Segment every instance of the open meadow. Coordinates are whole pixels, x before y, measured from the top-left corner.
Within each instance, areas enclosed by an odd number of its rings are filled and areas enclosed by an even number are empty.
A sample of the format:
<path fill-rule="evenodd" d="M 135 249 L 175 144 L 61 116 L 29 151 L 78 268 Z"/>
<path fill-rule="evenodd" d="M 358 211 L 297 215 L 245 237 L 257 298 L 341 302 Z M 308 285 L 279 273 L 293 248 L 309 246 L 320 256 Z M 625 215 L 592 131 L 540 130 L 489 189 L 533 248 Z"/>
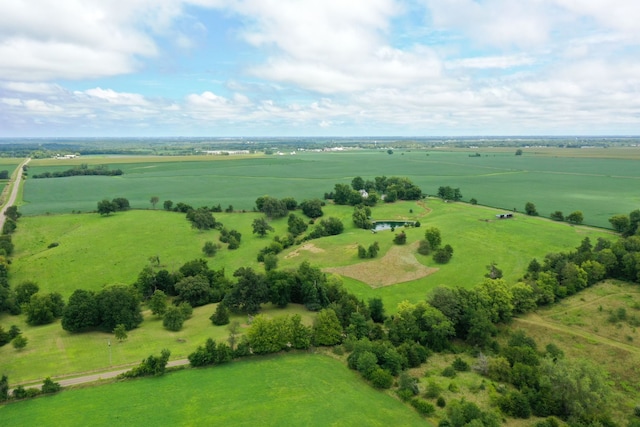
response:
<path fill-rule="evenodd" d="M 460 187 L 465 201 L 475 198 L 479 204 L 523 212 L 525 203 L 533 202 L 542 217 L 558 210 L 566 215 L 577 210 L 584 212 L 584 223 L 601 227 L 611 227 L 607 219 L 616 214 L 625 214 L 637 208 L 640 198 L 640 170 L 637 163 L 640 148 L 590 150 L 572 149 L 525 149 L 522 156 L 514 156 L 515 149 L 442 150 L 436 148 L 420 150 L 396 150 L 391 156 L 382 150 L 358 150 L 339 152 L 298 152 L 294 155 L 210 156 L 175 158 L 149 157 L 86 157 L 69 160 L 32 160 L 28 174 L 59 171 L 82 164 L 107 166 L 111 169 L 122 169 L 123 175 L 115 177 L 87 176 L 47 179 L 30 179 L 25 183 L 24 204 L 20 210 L 27 215 L 94 211 L 98 200 L 105 198 L 126 197 L 134 208 L 151 208 L 150 197 L 187 203 L 195 207 L 219 204 L 224 208 L 231 205 L 237 210 L 253 210 L 255 198 L 267 194 L 278 198 L 291 196 L 299 200 L 320 197 L 333 190 L 334 183 L 349 183 L 356 175 L 371 180 L 376 176 L 407 176 L 427 194 L 435 194 L 440 186 Z"/>
<path fill-rule="evenodd" d="M 609 382 L 612 386 L 614 395 L 611 401 L 616 405 L 614 413 L 623 414 L 630 414 L 638 403 L 637 399 L 640 394 L 640 324 L 640 291 L 636 285 L 615 281 L 606 281 L 583 291 L 549 307 L 516 319 L 504 329 L 511 331 L 521 329 L 536 340 L 540 349 L 550 343 L 557 345 L 569 360 L 578 358 L 587 359 L 599 365 L 610 374 Z"/>
<path fill-rule="evenodd" d="M 425 425 L 424 420 L 416 413 L 384 392 L 376 391 L 342 363 L 326 356 L 310 354 L 290 354 L 246 360 L 209 369 L 193 369 L 144 380 L 112 383 L 95 387 L 64 391 L 54 396 L 16 403 L 0 407 L 0 417 L 5 425 L 55 425 L 78 426 L 144 425 L 190 425 L 279 426 L 288 425 L 323 426 L 330 425 L 353 426 Z"/>

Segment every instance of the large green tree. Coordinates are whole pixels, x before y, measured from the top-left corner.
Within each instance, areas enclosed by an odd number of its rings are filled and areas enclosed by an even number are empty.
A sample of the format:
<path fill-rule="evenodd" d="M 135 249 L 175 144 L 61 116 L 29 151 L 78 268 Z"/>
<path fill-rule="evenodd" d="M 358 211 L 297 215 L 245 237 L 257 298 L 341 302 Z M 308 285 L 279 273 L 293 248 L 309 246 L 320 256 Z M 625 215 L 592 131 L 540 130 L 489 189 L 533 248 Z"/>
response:
<path fill-rule="evenodd" d="M 297 236 L 303 233 L 307 230 L 308 226 L 306 222 L 300 217 L 290 212 L 288 219 L 288 232 L 292 234 L 293 236 Z"/>
<path fill-rule="evenodd" d="M 187 214 L 187 219 L 192 223 L 192 227 L 202 231 L 212 229 L 216 227 L 217 223 L 212 213 L 207 207 L 202 207 L 197 209 L 188 211 Z"/>
<path fill-rule="evenodd" d="M 580 211 L 575 211 L 566 216 L 566 221 L 575 224 L 582 224 L 584 217 L 583 213 Z"/>
<path fill-rule="evenodd" d="M 133 329 L 140 325 L 143 319 L 140 306 L 140 301 L 137 293 L 133 287 L 118 285 L 113 285 L 102 289 L 97 295 L 96 299 L 100 315 L 100 327 L 106 331 L 112 331 L 119 324 L 124 324 L 127 330 Z"/>
<path fill-rule="evenodd" d="M 54 293 L 44 294 L 36 293 L 30 297 L 29 303 L 26 306 L 25 312 L 27 317 L 27 322 L 31 325 L 41 325 L 50 323 L 62 316 L 64 308 L 64 301 L 62 297 L 59 293 Z"/>
<path fill-rule="evenodd" d="M 258 312 L 262 303 L 268 302 L 269 298 L 269 292 L 266 279 L 264 275 L 257 273 L 250 267 L 241 267 L 232 274 L 237 278 L 237 282 L 225 297 L 225 304 L 233 310 L 245 312 L 249 314 L 254 314 Z"/>
<path fill-rule="evenodd" d="M 163 291 L 158 289 L 153 294 L 149 300 L 148 305 L 151 310 L 152 314 L 159 316 L 163 316 L 167 309 L 167 299 L 166 295 Z"/>
<path fill-rule="evenodd" d="M 67 304 L 64 309 L 61 324 L 63 329 L 69 332 L 77 332 L 98 326 L 100 322 L 100 313 L 95 293 L 87 290 L 77 289 L 71 295 Z"/>
<path fill-rule="evenodd" d="M 173 306 L 169 306 L 163 317 L 163 326 L 167 329 L 171 331 L 179 331 L 182 327 L 184 323 L 185 317 L 182 311 L 179 307 Z"/>
<path fill-rule="evenodd" d="M 99 201 L 97 205 L 97 212 L 101 215 L 108 215 L 117 211 L 117 206 L 111 201 L 107 199 L 102 199 L 104 200 Z"/>
<path fill-rule="evenodd" d="M 253 233 L 259 235 L 257 236 L 263 237 L 269 232 L 273 232 L 274 228 L 270 225 L 265 217 L 261 217 L 253 220 L 252 225 Z"/>
<path fill-rule="evenodd" d="M 323 216 L 322 206 L 324 204 L 321 200 L 316 198 L 317 199 L 305 200 L 300 204 L 301 211 L 302 209 L 303 214 L 310 218 L 314 219 Z"/>
<path fill-rule="evenodd" d="M 198 275 L 185 277 L 175 284 L 175 288 L 179 301 L 187 301 L 192 307 L 196 307 L 204 305 L 210 302 L 210 283 L 207 277 L 201 274 L 196 274 Z"/>
<path fill-rule="evenodd" d="M 332 346 L 341 342 L 343 330 L 339 320 L 334 310 L 330 308 L 319 311 L 313 324 L 313 340 L 316 345 L 328 346 Z"/>

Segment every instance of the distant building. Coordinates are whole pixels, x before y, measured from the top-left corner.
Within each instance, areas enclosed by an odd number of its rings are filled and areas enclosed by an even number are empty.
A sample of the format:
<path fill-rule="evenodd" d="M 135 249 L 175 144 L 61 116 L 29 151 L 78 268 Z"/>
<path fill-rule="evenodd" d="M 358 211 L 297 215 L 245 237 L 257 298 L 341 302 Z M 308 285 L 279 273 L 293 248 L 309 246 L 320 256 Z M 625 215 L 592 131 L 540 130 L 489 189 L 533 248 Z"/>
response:
<path fill-rule="evenodd" d="M 250 150 L 212 150 L 208 151 L 204 151 L 205 154 L 210 155 L 235 155 L 246 154 L 250 154 Z"/>

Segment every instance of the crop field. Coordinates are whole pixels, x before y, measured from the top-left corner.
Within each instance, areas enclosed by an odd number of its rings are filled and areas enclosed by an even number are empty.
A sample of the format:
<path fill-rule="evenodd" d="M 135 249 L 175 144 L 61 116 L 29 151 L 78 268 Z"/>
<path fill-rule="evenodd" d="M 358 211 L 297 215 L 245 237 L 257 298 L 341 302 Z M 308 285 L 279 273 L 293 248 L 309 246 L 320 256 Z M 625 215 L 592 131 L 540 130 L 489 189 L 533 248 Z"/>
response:
<path fill-rule="evenodd" d="M 525 149 L 523 156 L 515 156 L 513 151 L 478 149 L 478 157 L 473 150 L 398 150 L 391 155 L 380 150 L 319 153 L 301 152 L 295 155 L 234 157 L 195 157 L 187 161 L 172 161 L 167 158 L 149 157 L 141 158 L 86 158 L 70 160 L 33 160 L 29 174 L 65 169 L 82 163 L 106 165 L 124 170 L 124 175 L 116 177 L 102 177 L 96 176 L 30 180 L 25 184 L 24 203 L 20 210 L 27 215 L 95 210 L 97 201 L 103 198 L 127 197 L 135 208 L 150 208 L 149 197 L 158 195 L 161 204 L 164 200 L 180 201 L 197 206 L 219 204 L 223 207 L 231 205 L 237 210 L 252 210 L 257 197 L 267 194 L 276 197 L 293 197 L 299 200 L 322 196 L 333 189 L 334 183 L 349 183 L 356 175 L 370 180 L 377 176 L 407 176 L 428 194 L 435 194 L 439 186 L 460 187 L 464 200 L 477 199 L 480 204 L 512 210 L 522 211 L 526 202 L 533 202 L 543 217 L 558 209 L 566 215 L 580 209 L 584 214 L 586 224 L 609 228 L 608 218 L 616 214 L 625 214 L 637 208 L 640 203 L 640 170 L 636 150 Z"/>
<path fill-rule="evenodd" d="M 145 380 L 112 383 L 97 387 L 65 391 L 55 396 L 11 404 L 0 408 L 3 425 L 63 425 L 71 426 L 150 425 L 254 425 L 267 426 L 300 425 L 319 426 L 334 425 L 355 426 L 424 425 L 425 421 L 400 401 L 373 389 L 342 363 L 326 356 L 307 354 L 294 354 L 285 356 L 262 357 L 207 369 L 194 369 Z"/>
<path fill-rule="evenodd" d="M 514 320 L 510 328 L 525 330 L 527 334 L 535 338 L 540 349 L 552 342 L 562 350 L 567 358 L 581 358 L 597 361 L 610 375 L 610 383 L 616 395 L 610 400 L 616 404 L 616 414 L 631 413 L 637 404 L 637 397 L 640 392 L 640 334 L 637 329 L 640 324 L 640 291 L 637 286 L 615 281 L 608 281 L 589 288 L 554 305 Z"/>

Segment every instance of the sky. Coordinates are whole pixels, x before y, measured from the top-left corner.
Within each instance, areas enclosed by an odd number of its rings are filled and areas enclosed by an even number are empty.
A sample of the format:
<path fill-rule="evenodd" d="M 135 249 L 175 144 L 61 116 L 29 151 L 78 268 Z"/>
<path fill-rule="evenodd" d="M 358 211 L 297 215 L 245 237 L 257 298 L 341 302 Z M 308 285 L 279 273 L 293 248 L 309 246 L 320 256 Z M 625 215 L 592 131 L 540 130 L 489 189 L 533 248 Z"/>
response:
<path fill-rule="evenodd" d="M 237 136 L 420 136 L 552 135 L 640 135 L 640 3 L 636 0 L 13 0 L 0 2 L 0 137 Z"/>

